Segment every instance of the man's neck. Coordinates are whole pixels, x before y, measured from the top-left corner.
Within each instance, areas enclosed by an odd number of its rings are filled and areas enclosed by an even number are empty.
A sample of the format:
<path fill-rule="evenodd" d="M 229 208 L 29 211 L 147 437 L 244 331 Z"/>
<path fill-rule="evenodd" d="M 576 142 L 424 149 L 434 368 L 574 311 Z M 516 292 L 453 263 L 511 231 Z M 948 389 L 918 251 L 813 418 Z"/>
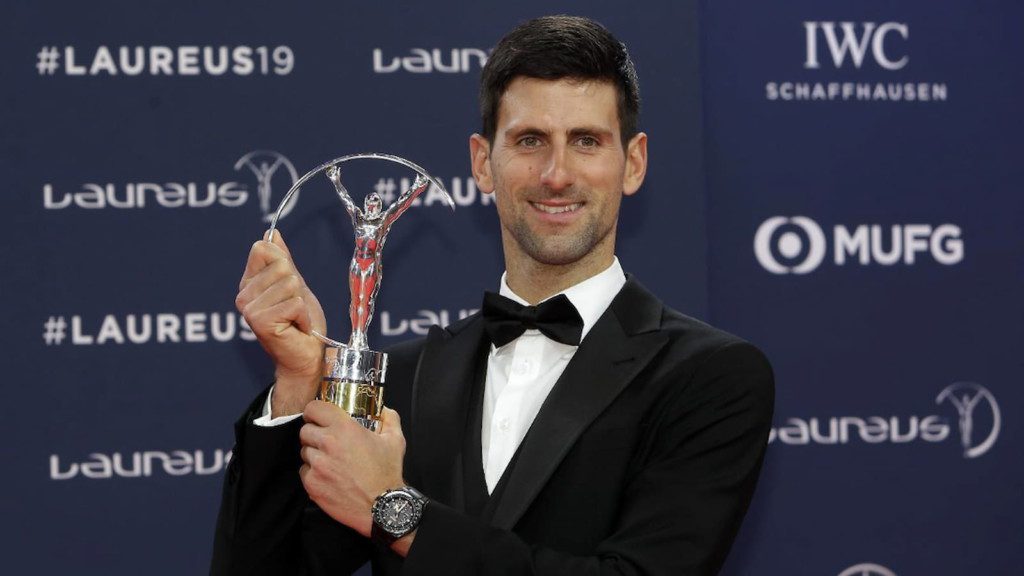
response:
<path fill-rule="evenodd" d="M 614 262 L 614 253 L 605 254 L 589 254 L 582 260 L 564 265 L 555 265 L 545 264 L 531 260 L 516 262 L 507 261 L 506 283 L 512 291 L 532 305 L 561 292 L 606 270 Z"/>

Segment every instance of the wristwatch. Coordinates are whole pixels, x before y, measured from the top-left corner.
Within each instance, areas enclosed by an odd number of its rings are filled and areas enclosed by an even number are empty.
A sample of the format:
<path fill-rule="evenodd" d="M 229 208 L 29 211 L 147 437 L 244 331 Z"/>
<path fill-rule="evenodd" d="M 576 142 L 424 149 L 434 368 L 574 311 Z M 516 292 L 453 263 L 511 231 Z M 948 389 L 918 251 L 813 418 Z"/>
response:
<path fill-rule="evenodd" d="M 424 495 L 409 485 L 398 489 L 386 491 L 375 499 L 371 510 L 373 523 L 371 537 L 388 545 L 416 529 L 422 517 L 423 510 L 428 501 Z"/>

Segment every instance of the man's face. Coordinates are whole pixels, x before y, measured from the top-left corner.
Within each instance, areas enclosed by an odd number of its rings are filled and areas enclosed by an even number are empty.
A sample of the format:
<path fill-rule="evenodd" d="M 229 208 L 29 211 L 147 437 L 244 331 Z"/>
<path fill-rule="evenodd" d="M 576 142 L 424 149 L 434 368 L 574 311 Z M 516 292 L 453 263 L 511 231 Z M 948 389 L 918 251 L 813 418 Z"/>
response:
<path fill-rule="evenodd" d="M 507 264 L 511 270 L 516 262 L 563 266 L 576 264 L 595 274 L 610 264 L 614 251 L 615 230 L 621 196 L 635 193 L 642 181 L 646 167 L 646 136 L 638 133 L 623 150 L 620 134 L 616 90 L 611 82 L 569 79 L 548 80 L 520 77 L 513 80 L 501 98 L 493 145 L 477 134 L 470 140 L 474 174 L 482 191 L 495 193 Z"/>

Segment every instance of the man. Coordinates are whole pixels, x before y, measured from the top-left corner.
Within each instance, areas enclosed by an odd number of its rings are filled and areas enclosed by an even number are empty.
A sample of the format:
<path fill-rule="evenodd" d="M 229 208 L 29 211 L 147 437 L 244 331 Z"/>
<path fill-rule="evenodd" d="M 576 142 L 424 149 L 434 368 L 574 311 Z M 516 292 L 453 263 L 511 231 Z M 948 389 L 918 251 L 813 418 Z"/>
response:
<path fill-rule="evenodd" d="M 495 194 L 506 265 L 499 295 L 487 294 L 482 312 L 389 351 L 388 401 L 379 435 L 366 431 L 335 407 L 313 399 L 321 373 L 322 349 L 310 330 L 324 330 L 323 313 L 292 264 L 283 242 L 254 244 L 236 301 L 277 367 L 270 398 L 259 396 L 236 426 L 237 444 L 226 482 L 211 571 L 216 574 L 346 573 L 372 558 L 377 574 L 715 574 L 722 564 L 751 498 L 768 438 L 774 385 L 768 361 L 750 344 L 669 309 L 623 271 L 613 253 L 620 197 L 638 191 L 647 167 L 647 135 L 636 131 L 639 98 L 634 68 L 623 46 L 598 24 L 576 17 L 547 17 L 523 24 L 497 44 L 480 81 L 483 130 L 469 139 L 473 173 L 482 191 Z"/>

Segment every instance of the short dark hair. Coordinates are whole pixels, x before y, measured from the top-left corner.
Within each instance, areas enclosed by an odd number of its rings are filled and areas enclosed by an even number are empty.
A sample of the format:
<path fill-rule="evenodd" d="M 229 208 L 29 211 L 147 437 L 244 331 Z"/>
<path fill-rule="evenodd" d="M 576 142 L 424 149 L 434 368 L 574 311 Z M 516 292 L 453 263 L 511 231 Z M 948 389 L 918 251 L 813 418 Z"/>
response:
<path fill-rule="evenodd" d="M 567 78 L 585 80 L 602 80 L 612 82 L 617 92 L 619 125 L 623 147 L 636 134 L 640 105 L 638 81 L 634 65 L 625 46 L 600 24 L 587 18 L 563 15 L 536 18 L 521 24 L 501 39 L 491 54 L 482 72 L 479 97 L 482 121 L 482 134 L 492 144 L 496 133 L 500 100 L 508 86 L 518 76 L 548 80 Z"/>

